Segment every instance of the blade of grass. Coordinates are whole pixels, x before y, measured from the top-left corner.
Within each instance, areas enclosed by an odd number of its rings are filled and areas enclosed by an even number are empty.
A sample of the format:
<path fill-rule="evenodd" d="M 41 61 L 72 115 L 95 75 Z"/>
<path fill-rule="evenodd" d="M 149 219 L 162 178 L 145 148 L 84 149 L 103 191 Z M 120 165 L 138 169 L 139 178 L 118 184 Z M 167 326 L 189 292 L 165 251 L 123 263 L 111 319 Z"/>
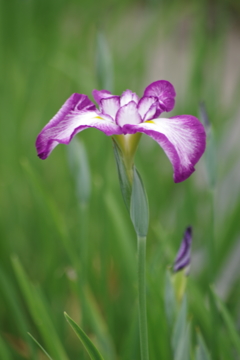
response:
<path fill-rule="evenodd" d="M 28 334 L 39 347 L 47 357 L 51 360 L 53 360 L 47 352 L 40 344 L 29 332 Z"/>
<path fill-rule="evenodd" d="M 79 338 L 87 351 L 89 355 L 92 360 L 103 360 L 103 358 L 97 349 L 89 338 L 86 334 L 69 316 L 65 311 L 64 315 L 66 319 L 73 329 L 76 334 Z"/>

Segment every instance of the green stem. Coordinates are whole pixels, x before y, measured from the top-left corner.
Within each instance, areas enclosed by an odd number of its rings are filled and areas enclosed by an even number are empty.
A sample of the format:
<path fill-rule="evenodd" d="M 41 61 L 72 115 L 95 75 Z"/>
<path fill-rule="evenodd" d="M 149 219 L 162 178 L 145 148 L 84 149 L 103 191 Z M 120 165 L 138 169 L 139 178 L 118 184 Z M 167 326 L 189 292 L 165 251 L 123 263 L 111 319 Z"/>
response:
<path fill-rule="evenodd" d="M 210 285 L 212 285 L 215 279 L 215 262 L 214 264 L 215 258 L 215 191 L 214 189 L 210 189 L 210 202 L 211 210 L 210 214 L 211 218 L 211 232 L 209 238 L 208 245 L 209 243 L 209 254 L 208 263 L 209 277 L 209 281 Z"/>
<path fill-rule="evenodd" d="M 214 264 L 216 254 L 215 247 L 215 191 L 213 187 L 210 191 L 211 218 L 211 231 L 208 243 L 209 247 L 208 252 L 209 252 L 208 267 L 208 273 L 209 283 L 208 292 L 211 316 L 211 339 L 212 347 L 211 345 L 212 352 L 211 350 L 213 360 L 219 359 L 218 348 L 218 344 L 216 328 L 218 328 L 219 322 L 219 318 L 217 306 L 211 290 L 211 286 L 213 285 L 215 278 L 215 262 Z"/>
<path fill-rule="evenodd" d="M 138 288 L 139 310 L 139 318 L 140 338 L 141 360 L 149 360 L 148 349 L 148 340 L 147 321 L 146 298 L 146 277 L 145 273 L 146 249 L 146 237 L 142 237 L 138 236 Z"/>
<path fill-rule="evenodd" d="M 88 324 L 89 319 L 88 308 L 86 302 L 86 298 L 85 293 L 88 282 L 88 204 L 84 203 L 79 203 L 79 212 L 81 221 L 80 234 L 79 253 L 80 251 L 80 277 L 79 275 L 81 298 L 82 323 L 82 327 L 85 328 Z"/>

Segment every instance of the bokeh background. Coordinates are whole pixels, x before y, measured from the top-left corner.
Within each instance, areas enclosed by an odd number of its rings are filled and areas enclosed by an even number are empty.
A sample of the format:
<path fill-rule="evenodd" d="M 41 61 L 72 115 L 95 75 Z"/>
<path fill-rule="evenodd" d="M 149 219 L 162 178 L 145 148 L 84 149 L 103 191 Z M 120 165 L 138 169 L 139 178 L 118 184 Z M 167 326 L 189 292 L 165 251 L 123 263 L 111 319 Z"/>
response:
<path fill-rule="evenodd" d="M 194 347 L 196 326 L 200 330 L 214 359 L 238 359 L 239 353 L 235 348 L 221 315 L 217 310 L 213 320 L 208 298 L 209 284 L 214 284 L 216 291 L 224 301 L 236 330 L 240 325 L 240 267 L 240 227 L 239 223 L 240 205 L 240 141 L 240 3 L 236 0 L 214 1 L 100 0 L 0 0 L 0 117 L 0 202 L 1 206 L 0 231 L 0 359 L 46 359 L 26 332 L 31 332 L 55 359 L 87 359 L 82 347 L 64 319 L 63 311 L 67 311 L 86 331 L 107 359 L 139 359 L 139 344 L 136 311 L 136 241 L 133 229 L 121 197 L 111 139 L 94 129 L 84 131 L 77 136 L 82 146 L 79 151 L 88 165 L 91 178 L 89 196 L 83 201 L 78 196 L 76 183 L 79 179 L 70 166 L 68 147 L 60 144 L 46 161 L 38 159 L 34 145 L 37 134 L 73 92 L 83 93 L 91 97 L 92 90 L 106 88 L 119 95 L 128 88 L 140 95 L 151 81 L 166 79 L 176 87 L 176 108 L 168 115 L 187 114 L 200 116 L 199 105 L 203 101 L 211 126 L 211 149 L 196 167 L 196 171 L 185 183 L 173 184 L 172 167 L 161 148 L 151 139 L 143 136 L 136 157 L 136 165 L 143 178 L 149 198 L 150 212 L 150 227 L 147 246 L 148 312 L 151 359 L 172 359 L 164 302 L 164 282 L 166 270 L 173 262 L 185 228 L 189 225 L 193 226 L 193 251 L 191 271 L 188 282 L 189 316 L 192 322 Z"/>

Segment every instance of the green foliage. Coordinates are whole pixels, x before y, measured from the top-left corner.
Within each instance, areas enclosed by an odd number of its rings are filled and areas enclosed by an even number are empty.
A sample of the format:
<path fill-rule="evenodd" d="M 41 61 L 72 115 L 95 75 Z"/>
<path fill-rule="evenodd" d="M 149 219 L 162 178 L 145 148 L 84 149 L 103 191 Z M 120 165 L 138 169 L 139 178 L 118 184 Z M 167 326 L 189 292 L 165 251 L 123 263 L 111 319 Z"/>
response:
<path fill-rule="evenodd" d="M 24 297 L 29 310 L 36 325 L 39 331 L 43 335 L 44 340 L 55 357 L 61 360 L 67 360 L 68 358 L 63 348 L 60 340 L 54 326 L 52 322 L 40 290 L 32 285 L 26 275 L 17 257 L 13 257 L 12 260 L 13 265 L 16 276 Z"/>
<path fill-rule="evenodd" d="M 234 347 L 238 354 L 238 357 L 240 354 L 240 339 L 239 334 L 237 330 L 233 320 L 230 315 L 224 304 L 221 300 L 217 295 L 213 293 L 216 302 L 219 308 L 219 311 L 223 319 L 228 335 Z"/>

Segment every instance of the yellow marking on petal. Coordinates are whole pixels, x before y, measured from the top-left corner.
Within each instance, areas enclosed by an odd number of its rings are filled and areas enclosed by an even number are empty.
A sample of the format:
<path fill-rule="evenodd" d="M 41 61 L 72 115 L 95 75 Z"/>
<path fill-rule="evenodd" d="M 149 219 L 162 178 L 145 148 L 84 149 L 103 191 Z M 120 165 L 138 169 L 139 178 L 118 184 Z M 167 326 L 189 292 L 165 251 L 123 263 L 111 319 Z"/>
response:
<path fill-rule="evenodd" d="M 150 123 L 155 124 L 153 120 L 149 120 L 145 121 L 145 123 Z"/>
<path fill-rule="evenodd" d="M 97 119 L 98 119 L 105 120 L 99 116 L 94 117 Z"/>

